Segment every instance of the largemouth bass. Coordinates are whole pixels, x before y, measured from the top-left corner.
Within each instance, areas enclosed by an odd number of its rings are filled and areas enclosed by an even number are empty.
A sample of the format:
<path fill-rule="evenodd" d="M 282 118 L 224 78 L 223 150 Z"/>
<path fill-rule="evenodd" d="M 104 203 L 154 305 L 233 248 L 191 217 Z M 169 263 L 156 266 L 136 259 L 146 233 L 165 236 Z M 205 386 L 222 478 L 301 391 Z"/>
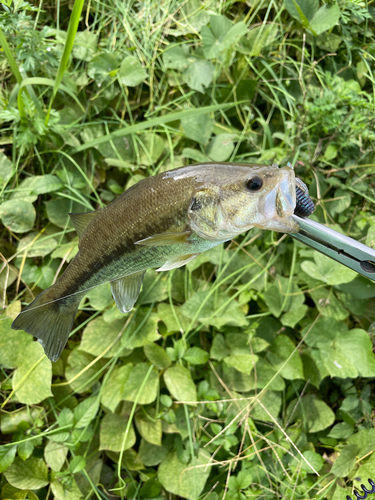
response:
<path fill-rule="evenodd" d="M 299 227 L 292 217 L 296 204 L 296 182 L 293 169 L 288 166 L 283 168 L 253 164 L 208 163 L 179 168 L 144 179 L 127 190 L 105 208 L 94 212 L 70 215 L 79 237 L 79 251 L 57 282 L 42 293 L 18 315 L 12 324 L 12 329 L 21 329 L 35 336 L 44 348 L 46 354 L 53 362 L 58 359 L 66 343 L 75 319 L 79 304 L 88 289 L 110 281 L 112 293 L 118 307 L 124 313 L 130 311 L 138 298 L 145 271 L 149 268 L 165 271 L 182 266 L 201 253 L 254 227 L 288 233 L 298 232 Z"/>

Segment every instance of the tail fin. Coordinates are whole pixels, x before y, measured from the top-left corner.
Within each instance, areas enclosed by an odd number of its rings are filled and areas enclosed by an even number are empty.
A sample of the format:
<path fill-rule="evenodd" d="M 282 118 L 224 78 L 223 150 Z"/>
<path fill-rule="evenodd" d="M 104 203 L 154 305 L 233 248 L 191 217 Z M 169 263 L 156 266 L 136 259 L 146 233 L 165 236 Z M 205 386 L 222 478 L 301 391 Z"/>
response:
<path fill-rule="evenodd" d="M 82 295 L 78 294 L 67 299 L 56 300 L 54 292 L 51 287 L 43 292 L 18 315 L 11 325 L 12 329 L 19 330 L 23 330 L 28 333 L 35 336 L 44 348 L 45 353 L 51 361 L 57 361 L 61 353 L 65 346 L 75 318 Z"/>

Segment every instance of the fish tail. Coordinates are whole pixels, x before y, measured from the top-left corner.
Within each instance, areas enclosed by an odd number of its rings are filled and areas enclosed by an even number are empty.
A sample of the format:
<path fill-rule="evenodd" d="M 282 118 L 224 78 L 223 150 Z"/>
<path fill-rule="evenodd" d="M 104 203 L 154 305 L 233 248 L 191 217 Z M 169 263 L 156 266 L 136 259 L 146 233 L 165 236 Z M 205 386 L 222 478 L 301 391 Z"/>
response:
<path fill-rule="evenodd" d="M 36 337 L 38 341 L 43 346 L 45 353 L 51 361 L 57 361 L 66 344 L 68 337 L 73 325 L 80 301 L 83 295 L 79 294 L 65 298 L 56 297 L 54 285 L 43 292 L 18 315 L 11 325 L 12 329 L 18 330 L 22 330 Z"/>

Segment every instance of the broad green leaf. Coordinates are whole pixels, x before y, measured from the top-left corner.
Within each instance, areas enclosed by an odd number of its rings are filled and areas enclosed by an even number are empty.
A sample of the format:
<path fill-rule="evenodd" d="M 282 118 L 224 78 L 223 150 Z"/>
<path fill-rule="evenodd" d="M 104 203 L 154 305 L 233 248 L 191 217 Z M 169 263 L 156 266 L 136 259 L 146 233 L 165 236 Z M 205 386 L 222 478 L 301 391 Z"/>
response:
<path fill-rule="evenodd" d="M 17 446 L 1 446 L 0 449 L 0 473 L 1 473 L 10 467 L 10 466 L 13 462 L 14 461 L 17 449 Z"/>
<path fill-rule="evenodd" d="M 33 337 L 25 332 L 21 330 L 16 331 L 11 329 L 11 325 L 14 318 L 7 318 L 5 319 L 1 318 L 0 325 L 0 363 L 4 368 L 11 369 L 16 368 L 21 363 L 24 356 L 24 353 L 33 341 Z"/>
<path fill-rule="evenodd" d="M 55 480 L 51 482 L 51 487 L 55 500 L 82 500 L 83 496 L 74 478 L 69 478 L 69 482 L 62 482 Z"/>
<path fill-rule="evenodd" d="M 203 51 L 206 59 L 214 59 L 219 58 L 220 54 L 220 41 L 216 38 L 214 34 L 208 26 L 204 26 L 201 31 L 201 34 L 203 42 Z"/>
<path fill-rule="evenodd" d="M 23 442 L 18 444 L 17 450 L 18 456 L 22 458 L 22 460 L 25 460 L 29 458 L 33 452 L 34 448 L 34 444 L 30 441 L 25 441 Z"/>
<path fill-rule="evenodd" d="M 71 388 L 76 392 L 83 393 L 88 391 L 102 375 L 98 372 L 98 367 L 103 364 L 102 359 L 86 370 L 84 369 L 96 358 L 89 354 L 75 349 L 69 354 L 65 371 L 65 376 Z M 77 376 L 74 380 L 70 380 Z"/>
<path fill-rule="evenodd" d="M 159 319 L 157 313 L 151 313 L 146 320 L 145 318 L 149 311 L 143 310 L 139 310 L 136 319 L 129 326 L 121 339 L 121 345 L 124 345 L 128 349 L 133 349 L 137 347 L 142 347 L 152 342 L 157 341 L 160 337 L 157 325 Z"/>
<path fill-rule="evenodd" d="M 74 45 L 72 51 L 73 56 L 78 60 L 87 61 L 91 61 L 93 58 L 97 49 L 97 35 L 89 30 L 84 31 L 77 31 L 74 41 Z"/>
<path fill-rule="evenodd" d="M 256 384 L 258 389 L 266 388 L 273 391 L 281 391 L 285 389 L 285 383 L 283 379 L 276 371 L 274 367 L 269 364 L 265 358 L 260 357 L 252 374 L 252 376 L 254 379 L 254 386 L 255 384 L 255 372 L 256 374 Z"/>
<path fill-rule="evenodd" d="M 367 454 L 375 449 L 375 428 L 369 429 L 363 429 L 356 433 L 350 436 L 347 441 L 348 444 L 356 444 L 360 450 L 358 452 L 359 456 L 363 456 Z M 375 458 L 373 455 L 372 458 Z"/>
<path fill-rule="evenodd" d="M 358 450 L 357 445 L 353 444 L 349 444 L 344 447 L 341 451 L 339 456 L 336 459 L 331 469 L 331 473 L 338 477 L 346 477 L 354 468 L 356 461 Z"/>
<path fill-rule="evenodd" d="M 220 365 L 216 366 L 216 371 L 221 378 L 224 382 L 226 387 L 233 391 L 240 392 L 246 392 L 252 390 L 255 386 L 255 381 L 252 373 L 251 375 L 241 372 L 224 362 L 220 368 Z M 215 388 L 214 382 L 216 379 L 212 373 L 211 382 Z M 221 388 L 219 384 L 218 389 Z"/>
<path fill-rule="evenodd" d="M 263 404 L 261 406 L 255 397 L 254 402 L 251 406 L 252 409 L 250 413 L 251 418 L 257 420 L 268 421 L 272 421 L 277 418 L 281 409 L 282 404 L 282 400 L 280 392 L 274 392 L 269 390 L 261 394 L 259 401 Z"/>
<path fill-rule="evenodd" d="M 100 443 L 99 450 L 108 450 L 116 452 L 120 452 L 123 448 L 125 450 L 130 448 L 135 444 L 136 440 L 133 424 L 130 425 L 128 433 L 125 439 L 125 443 L 123 443 L 128 421 L 128 416 L 109 413 L 101 420 L 100 433 Z"/>
<path fill-rule="evenodd" d="M 98 411 L 99 407 L 99 398 L 96 396 L 92 396 L 79 403 L 77 407 L 75 407 L 74 412 L 74 420 L 75 428 L 79 429 L 88 426 L 95 417 Z"/>
<path fill-rule="evenodd" d="M 152 370 L 148 377 L 146 382 L 141 392 L 139 392 L 143 382 L 146 378 L 150 366 L 146 363 L 138 363 L 131 370 L 122 395 L 123 400 L 135 402 L 136 400 L 140 404 L 149 404 L 155 401 L 158 392 L 159 380 L 156 371 Z"/>
<path fill-rule="evenodd" d="M 257 355 L 247 354 L 234 354 L 224 358 L 224 362 L 229 366 L 233 367 L 238 371 L 243 373 L 250 374 L 259 358 Z"/>
<path fill-rule="evenodd" d="M 180 307 L 176 306 L 172 306 L 169 304 L 164 303 L 160 303 L 158 306 L 158 315 L 161 321 L 166 325 L 168 333 L 179 332 L 182 330 L 185 331 L 188 327 L 190 323 L 189 319 L 184 316 L 181 312 Z"/>
<path fill-rule="evenodd" d="M 86 466 L 86 461 L 83 456 L 77 455 L 71 460 L 71 461 L 69 465 L 69 469 L 71 473 L 75 474 L 79 472 L 85 468 Z"/>
<path fill-rule="evenodd" d="M 7 271 L 5 272 L 1 272 L 0 275 L 0 291 L 4 292 L 3 291 L 11 286 L 17 278 L 19 273 L 17 268 L 11 265 L 6 265 Z M 9 271 L 9 274 L 6 273 Z"/>
<path fill-rule="evenodd" d="M 13 172 L 13 168 L 12 163 L 4 153 L 0 152 L 0 185 L 6 184 L 9 180 L 11 177 Z"/>
<path fill-rule="evenodd" d="M 314 250 L 314 256 L 315 264 L 310 261 L 304 261 L 301 265 L 302 269 L 310 276 L 326 283 L 329 285 L 337 285 L 350 282 L 356 278 L 357 274 L 356 272 L 348 268 L 324 255 Z"/>
<path fill-rule="evenodd" d="M 301 354 L 301 360 L 303 365 L 303 369 L 304 379 L 308 381 L 318 389 L 323 378 L 323 377 L 314 359 L 309 352 L 305 352 Z"/>
<path fill-rule="evenodd" d="M 47 237 L 43 235 L 36 240 L 37 233 L 32 232 L 27 235 L 20 240 L 18 244 L 18 251 L 21 252 L 25 249 L 25 252 L 27 252 L 27 257 L 31 258 L 38 257 L 44 257 L 49 254 L 55 250 L 58 244 L 57 240 L 52 237 Z M 20 254 L 23 255 L 23 253 Z"/>
<path fill-rule="evenodd" d="M 18 426 L 23 427 L 28 427 L 36 425 L 36 420 L 40 418 L 43 413 L 43 409 L 39 407 L 32 408 L 24 407 L 24 408 L 10 412 L 3 413 L 1 419 L 1 434 L 9 434 L 14 433 L 18 430 Z"/>
<path fill-rule="evenodd" d="M 137 429 L 143 439 L 152 444 L 159 446 L 161 446 L 162 432 L 162 420 L 153 418 L 155 416 L 155 412 L 153 412 L 149 415 L 139 412 L 135 417 L 135 421 Z"/>
<path fill-rule="evenodd" d="M 305 317 L 308 310 L 308 306 L 304 304 L 303 304 L 299 306 L 298 306 L 283 314 L 280 320 L 283 326 L 287 326 L 292 328 L 296 327 L 294 326 Z"/>
<path fill-rule="evenodd" d="M 313 451 L 308 450 L 303 452 L 303 455 L 307 461 L 312 467 L 311 467 L 303 460 L 301 460 L 300 465 L 301 469 L 307 472 L 308 473 L 312 474 L 321 470 L 324 464 L 324 460 L 322 456 L 319 454 Z"/>
<path fill-rule="evenodd" d="M 187 68 L 190 63 L 188 58 L 189 54 L 189 50 L 188 45 L 170 45 L 163 53 L 163 61 L 165 68 L 169 69 L 175 69 L 181 71 Z"/>
<path fill-rule="evenodd" d="M 79 348 L 80 351 L 84 351 L 94 356 L 98 356 L 102 354 L 109 345 L 115 341 L 124 326 L 125 320 L 117 320 L 109 324 L 101 317 L 99 317 L 91 321 L 84 330 Z M 104 358 L 109 358 L 114 356 L 120 348 L 120 339 L 104 354 Z"/>
<path fill-rule="evenodd" d="M 367 481 L 368 478 L 374 478 L 375 474 L 375 455 L 373 452 L 367 461 L 367 462 L 360 466 L 355 472 L 355 476 L 353 479 L 353 483 L 360 491 L 362 493 L 361 483 L 366 485 L 369 490 L 370 487 Z"/>
<path fill-rule="evenodd" d="M 347 325 L 336 320 L 330 317 L 318 317 L 317 320 L 312 321 L 303 329 L 301 333 L 304 338 L 306 344 L 312 347 L 317 347 L 319 342 L 324 342 L 333 340 L 340 336 L 344 333 L 348 331 Z"/>
<path fill-rule="evenodd" d="M 78 252 L 78 241 L 74 242 L 70 242 L 59 246 L 52 252 L 51 258 L 59 258 L 64 259 L 68 262 L 70 262 L 75 256 Z"/>
<path fill-rule="evenodd" d="M 372 351 L 372 344 L 367 332 L 361 329 L 354 329 L 338 335 L 336 339 L 330 342 L 323 342 L 318 343 L 318 347 L 321 352 L 322 358 L 327 369 L 332 376 L 336 376 L 342 378 L 355 378 L 359 375 L 365 377 L 375 377 L 375 360 Z"/>
<path fill-rule="evenodd" d="M 213 360 L 214 359 L 221 361 L 222 360 L 230 354 L 230 351 L 227 346 L 225 340 L 224 336 L 221 334 L 216 334 L 213 340 L 211 345 L 210 356 Z"/>
<path fill-rule="evenodd" d="M 292 355 L 295 347 L 291 339 L 285 335 L 278 335 L 273 341 L 267 353 L 267 358 L 271 365 L 286 379 L 291 380 L 304 378 L 303 373 L 303 369 L 301 360 L 297 351 Z M 286 361 L 290 357 L 287 363 L 283 366 Z"/>
<path fill-rule="evenodd" d="M 32 261 L 27 260 L 23 269 L 22 278 L 28 285 L 37 284 L 39 288 L 45 289 L 51 286 L 55 277 L 58 267 L 58 262 L 54 261 L 38 266 L 31 263 Z"/>
<path fill-rule="evenodd" d="M 127 56 L 122 62 L 118 74 L 118 78 L 120 82 L 124 85 L 134 87 L 141 83 L 147 78 L 147 74 L 140 62 L 137 58 L 132 56 Z"/>
<path fill-rule="evenodd" d="M 184 354 L 183 358 L 190 363 L 195 365 L 204 364 L 208 361 L 209 357 L 209 353 L 198 347 L 192 347 Z"/>
<path fill-rule="evenodd" d="M 162 347 L 154 343 L 144 345 L 144 352 L 147 358 L 157 369 L 162 370 L 168 368 L 172 363 L 166 351 Z"/>
<path fill-rule="evenodd" d="M 264 49 L 274 43 L 278 33 L 278 26 L 275 24 L 264 24 L 266 25 L 258 26 L 250 30 L 248 34 L 242 37 L 238 50 L 242 53 L 254 57 L 259 56 Z"/>
<path fill-rule="evenodd" d="M 319 399 L 314 395 L 308 395 L 303 397 L 300 399 L 294 399 L 289 405 L 287 411 L 288 419 L 290 415 L 293 422 L 297 420 L 302 420 L 304 426 L 307 432 L 314 433 L 321 431 L 332 425 L 335 419 L 335 415 L 328 405 L 323 401 Z"/>
<path fill-rule="evenodd" d="M 99 86 L 101 86 L 105 79 L 109 76 L 112 78 L 116 75 L 118 66 L 118 60 L 112 55 L 108 53 L 102 53 L 91 60 L 88 66 L 87 73 L 90 78 L 94 79 Z"/>
<path fill-rule="evenodd" d="M 145 466 L 150 467 L 158 465 L 166 456 L 168 452 L 168 447 L 154 445 L 145 440 L 146 439 L 141 439 L 139 450 L 139 457 Z"/>
<path fill-rule="evenodd" d="M 232 25 L 230 29 L 225 33 L 221 43 L 224 49 L 230 49 L 232 45 L 236 43 L 247 31 L 247 26 L 243 21 L 239 21 Z"/>
<path fill-rule="evenodd" d="M 312 299 L 313 299 L 318 310 L 323 316 L 330 317 L 338 321 L 341 321 L 345 319 L 349 316 L 349 312 L 345 309 L 335 296 L 332 290 L 325 288 L 318 288 L 310 292 Z"/>
<path fill-rule="evenodd" d="M 189 464 L 185 464 L 179 461 L 176 452 L 169 453 L 159 466 L 158 471 L 158 479 L 167 491 L 181 497 L 191 500 L 197 500 L 205 485 L 210 473 L 209 467 L 200 467 L 210 462 L 210 456 L 205 452 L 200 449 L 198 456 L 193 459 Z"/>
<path fill-rule="evenodd" d="M 163 138 L 159 135 L 155 133 L 149 132 L 140 135 L 139 140 L 139 163 L 143 165 L 149 166 L 157 162 L 163 151 L 165 146 L 165 142 Z"/>
<path fill-rule="evenodd" d="M 210 18 L 210 25 L 215 36 L 218 39 L 225 36 L 232 26 L 230 21 L 227 16 L 221 15 L 212 14 Z"/>
<path fill-rule="evenodd" d="M 51 361 L 45 355 L 42 346 L 37 342 L 31 342 L 18 358 L 17 363 L 18 367 L 14 374 L 12 382 L 12 386 L 18 401 L 27 404 L 37 404 L 48 397 L 52 396 L 51 388 L 52 370 Z"/>
<path fill-rule="evenodd" d="M 214 72 L 214 67 L 209 61 L 201 60 L 196 60 L 184 71 L 183 76 L 184 80 L 190 88 L 199 92 L 204 93 L 206 88 L 212 83 Z"/>
<path fill-rule="evenodd" d="M 34 225 L 36 214 L 34 206 L 29 201 L 25 201 L 21 199 L 12 199 L 0 204 L 0 217 L 4 225 L 10 230 L 16 233 L 22 233 L 30 231 Z"/>
<path fill-rule="evenodd" d="M 101 403 L 107 408 L 113 412 L 115 411 L 122 398 L 123 393 L 131 370 L 134 366 L 130 363 L 127 364 L 122 366 L 116 366 L 111 373 L 104 383 L 103 388 L 101 395 Z"/>
<path fill-rule="evenodd" d="M 315 32 L 317 36 L 324 32 L 329 30 L 339 23 L 340 15 L 340 7 L 336 4 L 324 4 L 314 15 L 310 22 L 311 27 Z"/>
<path fill-rule="evenodd" d="M 55 198 L 45 203 L 48 218 L 52 223 L 61 228 L 65 229 L 66 227 L 73 228 L 73 225 L 69 216 L 68 213 L 80 213 L 87 212 L 89 209 L 85 206 L 81 204 L 66 198 Z"/>
<path fill-rule="evenodd" d="M 12 486 L 25 490 L 26 489 L 38 489 L 48 485 L 48 471 L 47 466 L 43 460 L 33 457 L 31 457 L 25 461 L 17 457 L 12 464 L 4 473 L 7 480 Z"/>
<path fill-rule="evenodd" d="M 340 188 L 335 191 L 334 199 L 335 197 L 336 199 L 330 205 L 330 211 L 333 217 L 334 215 L 344 212 L 346 209 L 350 207 L 351 203 L 351 197 L 350 192 L 347 191 Z"/>
<path fill-rule="evenodd" d="M 68 451 L 68 448 L 62 443 L 60 443 L 49 440 L 46 445 L 44 449 L 44 458 L 47 464 L 53 471 L 58 472 L 61 470 L 65 462 Z"/>
<path fill-rule="evenodd" d="M 187 402 L 192 406 L 196 406 L 197 396 L 196 392 L 196 388 L 191 376 L 190 371 L 181 365 L 174 365 L 166 370 L 164 373 L 164 380 L 167 387 L 172 397 L 177 400 Z"/>
<path fill-rule="evenodd" d="M 237 138 L 237 134 L 224 133 L 218 135 L 211 139 L 206 149 L 205 153 L 209 156 L 211 160 L 220 162 L 225 161 L 229 158 L 233 151 L 235 146 L 233 141 Z"/>
<path fill-rule="evenodd" d="M 285 6 L 290 15 L 296 19 L 296 20 L 301 21 L 300 13 L 299 12 L 297 6 L 302 10 L 302 12 L 309 22 L 310 22 L 319 8 L 319 0 L 284 0 Z"/>
<path fill-rule="evenodd" d="M 20 191 L 20 197 L 31 195 L 39 195 L 44 194 L 58 190 L 62 187 L 62 182 L 57 176 L 49 174 L 44 174 L 46 175 L 32 176 L 28 177 L 22 181 L 19 187 Z"/>
<path fill-rule="evenodd" d="M 181 120 L 181 124 L 184 131 L 186 137 L 195 141 L 204 146 L 207 144 L 211 136 L 213 129 L 213 122 L 209 115 L 199 115 L 199 116 L 187 118 Z"/>
<path fill-rule="evenodd" d="M 329 437 L 340 440 L 349 438 L 353 433 L 354 431 L 354 427 L 352 424 L 345 422 L 340 422 L 333 427 L 328 435 L 328 437 Z"/>
<path fill-rule="evenodd" d="M 87 296 L 90 302 L 90 306 L 91 306 L 95 309 L 100 311 L 106 309 L 113 300 L 111 290 L 110 283 L 106 283 L 102 285 L 94 288 L 89 291 L 86 296 Z M 93 322 L 89 323 L 92 324 Z M 82 349 L 85 350 L 87 349 Z M 91 351 L 86 351 L 89 352 Z"/>

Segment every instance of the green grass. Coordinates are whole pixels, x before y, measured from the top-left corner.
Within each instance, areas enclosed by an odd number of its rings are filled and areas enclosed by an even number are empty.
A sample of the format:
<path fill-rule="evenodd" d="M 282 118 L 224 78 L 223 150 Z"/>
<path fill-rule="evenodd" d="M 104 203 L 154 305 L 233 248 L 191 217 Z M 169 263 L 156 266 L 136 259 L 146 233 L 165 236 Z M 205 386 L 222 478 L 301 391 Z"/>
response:
<path fill-rule="evenodd" d="M 293 164 L 296 173 L 308 186 L 317 207 L 313 218 L 374 247 L 375 236 L 374 31 L 375 9 L 371 2 L 336 0 L 328 4 L 303 0 L 257 0 L 246 2 L 209 0 L 122 2 L 22 3 L 3 1 L 0 19 L 0 144 L 0 258 L 0 408 L 0 498 L 138 499 L 187 498 L 191 500 L 301 499 L 342 500 L 375 474 L 374 396 L 375 361 L 373 356 L 375 285 L 285 236 L 256 229 L 197 258 L 181 269 L 165 273 L 148 272 L 137 306 L 127 315 L 119 314 L 107 284 L 87 292 L 66 348 L 57 363 L 51 364 L 31 336 L 10 329 L 12 318 L 39 293 L 53 283 L 78 251 L 78 239 L 66 213 L 100 209 L 142 178 L 180 166 L 206 161 Z"/>

